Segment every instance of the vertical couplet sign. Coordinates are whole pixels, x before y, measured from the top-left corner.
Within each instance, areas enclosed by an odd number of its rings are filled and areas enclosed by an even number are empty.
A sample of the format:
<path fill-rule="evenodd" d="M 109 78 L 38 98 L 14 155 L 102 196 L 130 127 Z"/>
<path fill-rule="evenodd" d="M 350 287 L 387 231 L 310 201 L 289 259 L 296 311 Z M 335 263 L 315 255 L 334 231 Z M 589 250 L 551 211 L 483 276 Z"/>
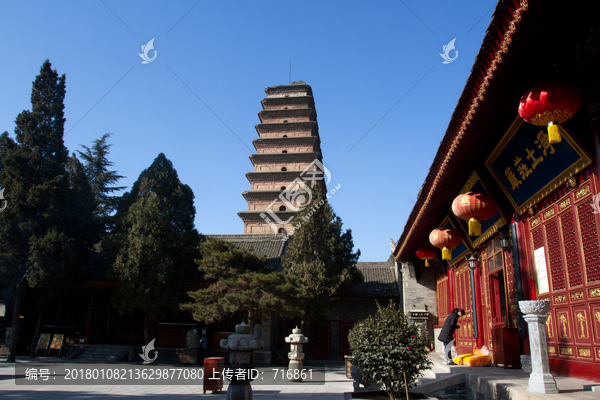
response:
<path fill-rule="evenodd" d="M 545 251 L 544 247 L 540 247 L 534 251 L 538 290 L 538 294 L 541 294 L 549 292 L 549 286 L 547 268 L 546 262 Z"/>

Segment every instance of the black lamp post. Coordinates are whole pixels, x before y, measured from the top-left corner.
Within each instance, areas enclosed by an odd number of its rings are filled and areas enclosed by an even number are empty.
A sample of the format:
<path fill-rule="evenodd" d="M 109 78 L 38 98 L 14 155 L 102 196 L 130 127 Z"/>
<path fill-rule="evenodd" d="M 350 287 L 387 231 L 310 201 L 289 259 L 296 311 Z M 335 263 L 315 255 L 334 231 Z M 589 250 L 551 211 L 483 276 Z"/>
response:
<path fill-rule="evenodd" d="M 470 255 L 468 261 L 469 273 L 470 277 L 471 295 L 471 303 L 473 330 L 473 337 L 478 339 L 478 328 L 477 313 L 476 304 L 475 281 L 475 276 L 474 272 L 477 266 L 478 258 L 478 253 L 474 253 Z"/>
<path fill-rule="evenodd" d="M 510 235 L 506 234 L 507 233 L 502 233 L 499 238 L 501 247 L 504 251 L 508 251 L 512 246 Z"/>

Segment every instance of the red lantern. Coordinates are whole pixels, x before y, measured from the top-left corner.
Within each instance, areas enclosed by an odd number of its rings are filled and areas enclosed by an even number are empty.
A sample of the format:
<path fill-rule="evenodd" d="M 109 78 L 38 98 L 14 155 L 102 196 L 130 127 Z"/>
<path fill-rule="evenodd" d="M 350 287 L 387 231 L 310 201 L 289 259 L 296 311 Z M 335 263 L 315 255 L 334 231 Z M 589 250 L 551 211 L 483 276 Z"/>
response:
<path fill-rule="evenodd" d="M 496 204 L 492 197 L 484 193 L 470 191 L 460 195 L 455 198 L 452 204 L 452 210 L 457 217 L 468 221 L 469 236 L 477 236 L 481 235 L 481 225 L 479 221 L 485 219 L 490 218 L 495 212 L 496 208 Z"/>
<path fill-rule="evenodd" d="M 432 231 L 429 236 L 429 239 L 433 246 L 437 247 L 442 249 L 442 260 L 451 260 L 451 250 L 459 245 L 462 241 L 462 237 L 461 233 L 457 229 L 451 228 L 437 228 Z"/>
<path fill-rule="evenodd" d="M 425 267 L 429 267 L 428 259 L 429 260 L 434 259 L 437 255 L 437 253 L 436 249 L 429 247 L 422 247 L 424 248 L 419 248 L 416 252 L 417 257 L 422 260 L 425 260 Z"/>
<path fill-rule="evenodd" d="M 526 121 L 534 125 L 541 126 L 548 126 L 549 139 L 549 143 L 555 143 L 561 140 L 558 124 L 566 121 L 578 112 L 583 103 L 583 99 L 581 91 L 575 86 L 561 82 L 548 82 L 536 86 L 524 94 L 520 100 L 519 111 L 520 116 Z"/>

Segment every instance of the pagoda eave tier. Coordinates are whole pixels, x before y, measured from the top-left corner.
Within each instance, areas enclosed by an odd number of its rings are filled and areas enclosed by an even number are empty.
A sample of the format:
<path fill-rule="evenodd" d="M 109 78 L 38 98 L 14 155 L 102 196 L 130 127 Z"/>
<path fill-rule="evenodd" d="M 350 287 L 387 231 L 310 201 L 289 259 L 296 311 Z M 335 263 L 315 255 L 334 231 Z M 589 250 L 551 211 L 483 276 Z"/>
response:
<path fill-rule="evenodd" d="M 301 146 L 317 146 L 320 144 L 319 138 L 314 136 L 307 136 L 305 137 L 299 137 L 277 138 L 258 138 L 253 140 L 252 142 L 254 146 L 258 151 L 259 148 L 278 147 Z"/>
<path fill-rule="evenodd" d="M 301 96 L 302 95 L 308 95 L 312 96 L 312 91 L 311 87 L 304 82 L 300 81 L 287 85 L 281 85 L 269 87 L 265 88 L 265 92 L 268 97 L 282 97 L 287 96 L 292 97 L 295 95 Z"/>
<path fill-rule="evenodd" d="M 320 152 L 300 152 L 298 153 L 274 153 L 270 154 L 268 153 L 254 154 L 249 157 L 253 165 L 263 164 L 284 163 L 302 163 L 304 162 L 309 163 L 315 160 L 315 159 L 320 160 L 322 157 Z"/>
<path fill-rule="evenodd" d="M 242 194 L 244 198 L 248 201 L 265 201 L 263 200 L 271 201 L 277 199 L 280 194 L 285 191 L 279 190 L 251 190 L 249 191 L 244 191 Z"/>
<path fill-rule="evenodd" d="M 271 220 L 273 219 L 269 217 L 269 212 L 265 210 L 261 211 L 246 211 L 238 212 L 238 216 L 245 222 L 259 222 L 268 223 L 261 215 L 262 214 Z M 289 211 L 270 211 L 273 213 L 282 221 L 287 221 L 291 218 L 297 215 L 297 212 Z"/>
<path fill-rule="evenodd" d="M 303 122 L 274 123 L 261 124 L 254 125 L 259 136 L 261 133 L 296 132 L 310 132 L 310 136 L 317 136 L 318 132 L 318 126 L 316 121 L 307 121 Z"/>
<path fill-rule="evenodd" d="M 291 119 L 296 118 L 303 118 L 312 121 L 316 121 L 316 112 L 314 109 L 306 108 L 299 108 L 295 109 L 278 109 L 264 110 L 257 113 L 262 123 L 268 123 L 270 119 L 283 118 L 287 118 Z"/>
<path fill-rule="evenodd" d="M 302 109 L 303 108 L 315 109 L 314 98 L 311 96 L 297 96 L 295 97 L 276 97 L 266 98 L 260 101 L 262 106 L 264 110 L 276 109 L 287 106 L 290 107 L 295 107 L 299 105 L 303 105 Z"/>
<path fill-rule="evenodd" d="M 251 183 L 258 182 L 293 182 L 296 178 L 300 178 L 303 171 L 264 171 L 262 172 L 249 172 L 245 174 L 247 178 Z"/>

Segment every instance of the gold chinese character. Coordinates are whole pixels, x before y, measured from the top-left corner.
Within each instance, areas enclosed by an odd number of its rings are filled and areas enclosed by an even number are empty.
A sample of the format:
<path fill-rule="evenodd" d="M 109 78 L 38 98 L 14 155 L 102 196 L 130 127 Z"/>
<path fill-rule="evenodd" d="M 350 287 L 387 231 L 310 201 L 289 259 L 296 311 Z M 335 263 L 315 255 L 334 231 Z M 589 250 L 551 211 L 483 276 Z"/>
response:
<path fill-rule="evenodd" d="M 548 135 L 543 131 L 545 130 L 540 130 L 538 134 L 537 135 L 537 139 L 535 143 L 539 149 L 543 149 L 543 155 L 546 156 L 549 154 L 554 154 L 555 150 L 553 146 L 549 143 Z"/>
<path fill-rule="evenodd" d="M 518 167 L 518 171 L 521 176 L 522 179 L 524 180 L 533 172 L 528 166 L 523 163 L 521 163 Z"/>
<path fill-rule="evenodd" d="M 514 190 L 519 187 L 522 183 L 522 181 L 518 179 L 514 173 L 510 168 L 511 167 L 507 167 L 505 171 L 505 174 L 509 181 L 512 186 L 512 190 Z"/>
<path fill-rule="evenodd" d="M 517 166 L 522 160 L 522 158 L 520 157 L 516 157 L 514 161 L 514 166 Z"/>
<path fill-rule="evenodd" d="M 527 154 L 527 159 L 531 159 L 533 161 L 532 166 L 533 169 L 537 169 L 536 168 L 539 163 L 544 161 L 544 157 L 542 156 L 535 158 L 534 155 L 534 150 L 530 150 L 527 148 L 525 148 L 526 151 L 528 155 Z"/>

